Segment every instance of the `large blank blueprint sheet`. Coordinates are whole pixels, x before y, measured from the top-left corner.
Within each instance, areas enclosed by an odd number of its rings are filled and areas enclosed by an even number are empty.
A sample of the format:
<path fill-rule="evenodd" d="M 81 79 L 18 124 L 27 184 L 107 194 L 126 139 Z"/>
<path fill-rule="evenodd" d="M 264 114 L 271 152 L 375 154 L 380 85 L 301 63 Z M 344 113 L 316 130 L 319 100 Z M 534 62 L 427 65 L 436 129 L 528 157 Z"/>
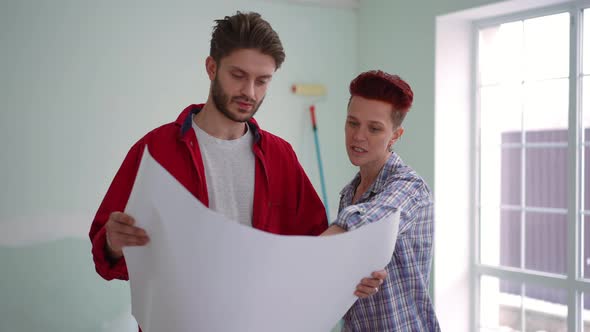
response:
<path fill-rule="evenodd" d="M 399 211 L 380 220 L 344 234 L 325 237 L 275 235 L 245 226 L 230 220 L 204 206 L 152 158 L 146 148 L 126 210 L 150 236 L 150 242 L 145 247 L 125 247 L 124 252 L 131 281 L 132 312 L 144 332 L 235 331 L 274 332 L 328 332 L 357 299 L 353 293 L 360 280 L 387 265 L 393 253 L 399 222 Z"/>

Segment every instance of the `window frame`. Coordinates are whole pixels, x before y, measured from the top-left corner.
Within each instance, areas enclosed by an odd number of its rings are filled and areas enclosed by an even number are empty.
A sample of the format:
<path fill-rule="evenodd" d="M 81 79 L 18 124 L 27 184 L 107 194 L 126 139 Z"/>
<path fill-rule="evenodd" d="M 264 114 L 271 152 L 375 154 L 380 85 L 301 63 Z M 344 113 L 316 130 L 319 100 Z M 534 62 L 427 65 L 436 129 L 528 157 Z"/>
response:
<path fill-rule="evenodd" d="M 472 124 L 471 135 L 474 146 L 474 157 L 472 161 L 472 195 L 475 199 L 472 204 L 472 218 L 474 222 L 471 245 L 472 252 L 470 294 L 471 300 L 475 307 L 471 330 L 477 332 L 480 328 L 480 281 L 482 276 L 488 276 L 522 284 L 521 291 L 524 295 L 524 285 L 533 283 L 543 287 L 555 288 L 567 291 L 568 298 L 567 307 L 568 311 L 567 322 L 568 331 L 581 332 L 583 327 L 582 318 L 582 292 L 590 297 L 590 279 L 583 279 L 583 217 L 590 215 L 590 211 L 584 211 L 583 200 L 583 159 L 584 147 L 588 145 L 583 142 L 582 101 L 582 81 L 584 76 L 582 70 L 582 50 L 583 10 L 587 9 L 590 16 L 590 0 L 580 0 L 571 2 L 474 21 L 472 27 L 472 45 L 474 45 L 472 64 L 472 109 L 475 110 Z M 480 180 L 481 168 L 479 164 L 480 158 L 480 105 L 478 68 L 479 50 L 479 31 L 499 24 L 556 14 L 568 12 L 570 17 L 568 137 L 568 188 L 567 225 L 567 265 L 566 276 L 524 269 L 482 264 L 480 260 L 481 227 L 480 212 Z M 525 245 L 523 232 L 521 232 L 521 247 Z M 521 317 L 525 317 L 525 307 L 521 306 Z M 524 327 L 525 319 L 521 319 L 521 331 Z M 590 76 L 590 70 L 587 70 L 586 78 Z"/>

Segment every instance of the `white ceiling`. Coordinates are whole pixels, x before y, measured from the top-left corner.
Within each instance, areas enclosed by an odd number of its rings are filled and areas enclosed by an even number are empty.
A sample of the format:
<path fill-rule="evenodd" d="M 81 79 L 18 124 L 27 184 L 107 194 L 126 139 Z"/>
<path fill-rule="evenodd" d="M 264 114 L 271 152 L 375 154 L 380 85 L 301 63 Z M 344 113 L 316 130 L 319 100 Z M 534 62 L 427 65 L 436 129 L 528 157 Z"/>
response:
<path fill-rule="evenodd" d="M 275 2 L 290 3 L 294 4 L 315 6 L 320 7 L 343 8 L 358 8 L 359 6 L 360 0 L 264 0 L 270 2 Z"/>

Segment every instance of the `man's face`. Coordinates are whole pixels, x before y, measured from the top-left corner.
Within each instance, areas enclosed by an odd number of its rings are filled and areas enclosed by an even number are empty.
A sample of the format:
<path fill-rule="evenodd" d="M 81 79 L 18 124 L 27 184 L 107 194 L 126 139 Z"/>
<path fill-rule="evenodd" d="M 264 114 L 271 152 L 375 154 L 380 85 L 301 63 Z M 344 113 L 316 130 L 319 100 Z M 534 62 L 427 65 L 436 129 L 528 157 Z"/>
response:
<path fill-rule="evenodd" d="M 264 100 L 268 86 L 276 69 L 275 61 L 271 56 L 263 54 L 257 50 L 249 49 L 240 49 L 221 59 L 218 64 L 214 63 L 214 67 L 212 71 L 208 69 L 210 77 L 213 75 L 211 89 L 212 99 L 217 109 L 228 118 L 237 122 L 244 122 L 252 118 Z"/>

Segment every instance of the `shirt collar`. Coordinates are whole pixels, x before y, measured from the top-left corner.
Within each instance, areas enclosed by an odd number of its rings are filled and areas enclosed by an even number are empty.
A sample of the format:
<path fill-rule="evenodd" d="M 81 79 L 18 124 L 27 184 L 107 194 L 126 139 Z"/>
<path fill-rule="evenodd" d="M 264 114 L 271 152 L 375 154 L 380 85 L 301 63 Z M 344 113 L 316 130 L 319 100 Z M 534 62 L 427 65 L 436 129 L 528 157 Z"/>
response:
<path fill-rule="evenodd" d="M 181 113 L 175 123 L 180 124 L 179 137 L 183 137 L 189 129 L 192 129 L 192 124 L 193 120 L 192 116 L 196 114 L 202 110 L 204 104 L 194 104 L 190 105 Z M 261 134 L 260 129 L 257 122 L 252 118 L 247 121 L 248 130 L 251 131 L 254 137 L 254 143 L 259 143 L 261 138 Z"/>
<path fill-rule="evenodd" d="M 383 191 L 388 182 L 388 178 L 391 176 L 401 163 L 401 158 L 394 152 L 392 152 L 374 182 L 367 191 L 367 193 L 377 194 Z M 355 176 L 352 181 L 341 190 L 340 195 L 342 196 L 354 194 L 356 188 L 360 182 L 360 171 Z"/>

